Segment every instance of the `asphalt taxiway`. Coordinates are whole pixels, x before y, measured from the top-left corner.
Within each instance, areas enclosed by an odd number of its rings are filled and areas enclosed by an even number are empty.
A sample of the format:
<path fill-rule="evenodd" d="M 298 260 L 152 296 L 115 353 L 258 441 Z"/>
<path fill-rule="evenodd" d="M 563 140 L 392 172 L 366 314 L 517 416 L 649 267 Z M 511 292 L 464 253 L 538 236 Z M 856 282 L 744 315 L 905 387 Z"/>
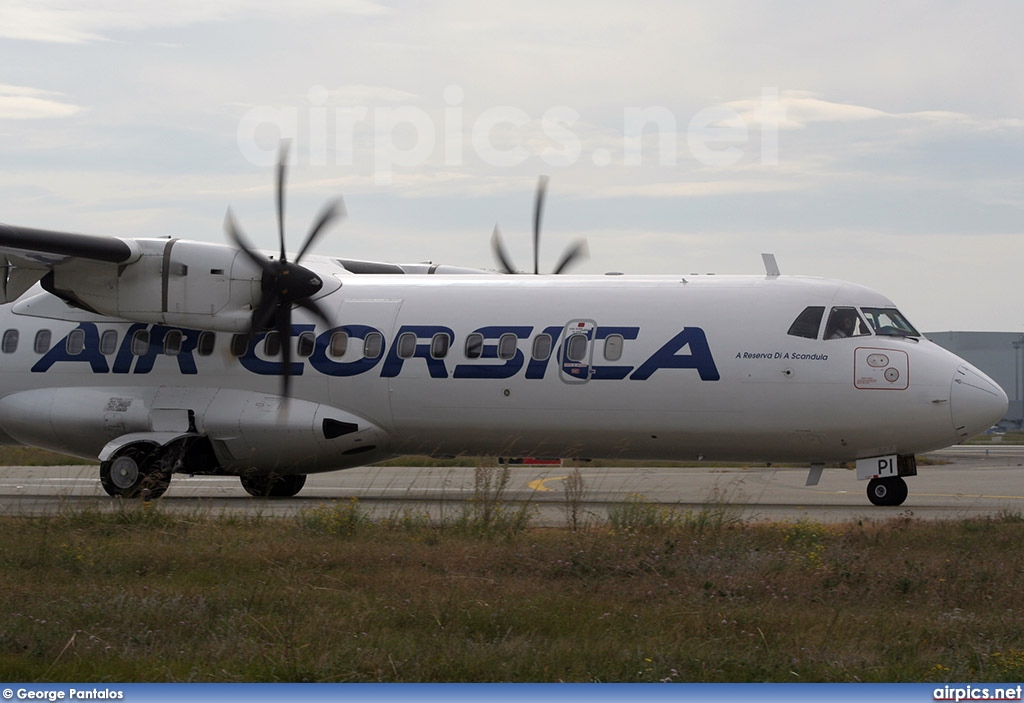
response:
<path fill-rule="evenodd" d="M 527 503 L 535 515 L 534 524 L 566 524 L 568 505 L 574 505 L 578 516 L 606 519 L 609 508 L 631 499 L 670 505 L 681 511 L 728 507 L 731 516 L 752 520 L 809 520 L 831 522 L 910 515 L 922 518 L 949 518 L 1024 513 L 1024 446 L 958 446 L 925 455 L 917 477 L 908 478 L 910 494 L 903 506 L 882 508 L 870 505 L 865 494 L 866 482 L 857 481 L 853 470 L 826 469 L 818 486 L 806 487 L 807 468 L 759 466 L 664 468 L 580 468 L 581 489 L 574 500 L 566 490 L 570 469 L 557 466 L 512 466 L 502 499 Z M 476 494 L 474 468 L 364 467 L 310 476 L 303 491 L 295 498 L 266 500 L 248 497 L 235 477 L 174 477 L 166 494 L 159 501 L 162 509 L 177 511 L 209 510 L 212 514 L 293 515 L 320 504 L 354 498 L 375 516 L 397 516 L 408 510 L 439 517 L 458 515 Z M 54 467 L 0 467 L 0 515 L 51 514 L 61 510 L 112 509 L 120 504 L 103 493 L 95 466 L 58 466 Z"/>

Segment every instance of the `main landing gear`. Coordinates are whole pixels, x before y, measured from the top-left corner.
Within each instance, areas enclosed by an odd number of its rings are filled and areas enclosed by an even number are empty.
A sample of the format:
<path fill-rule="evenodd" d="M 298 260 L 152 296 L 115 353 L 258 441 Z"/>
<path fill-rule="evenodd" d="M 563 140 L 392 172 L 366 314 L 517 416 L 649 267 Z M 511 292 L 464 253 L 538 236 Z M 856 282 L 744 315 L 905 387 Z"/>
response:
<path fill-rule="evenodd" d="M 105 491 L 112 497 L 155 499 L 163 495 L 169 485 L 173 464 L 168 464 L 166 454 L 162 454 L 142 446 L 133 445 L 119 451 L 107 461 L 102 462 L 100 466 L 100 480 Z"/>
<path fill-rule="evenodd" d="M 299 474 L 297 475 L 244 475 L 240 477 L 242 486 L 251 496 L 259 498 L 287 498 L 295 496 L 302 488 L 306 481 L 306 475 Z"/>
<path fill-rule="evenodd" d="M 905 501 L 908 495 L 908 488 L 904 478 L 897 476 L 881 478 L 870 479 L 867 489 L 867 496 L 871 503 L 877 506 L 899 506 Z"/>
<path fill-rule="evenodd" d="M 190 440 L 161 447 L 154 443 L 140 442 L 120 448 L 107 460 L 100 464 L 100 483 L 108 495 L 115 497 L 151 500 L 161 497 L 167 490 L 172 475 L 175 471 L 202 474 L 223 474 L 207 442 Z M 287 498 L 295 496 L 303 487 L 306 481 L 305 474 L 289 475 L 276 474 L 264 475 L 247 474 L 240 477 L 242 487 L 252 496 L 260 498 Z"/>

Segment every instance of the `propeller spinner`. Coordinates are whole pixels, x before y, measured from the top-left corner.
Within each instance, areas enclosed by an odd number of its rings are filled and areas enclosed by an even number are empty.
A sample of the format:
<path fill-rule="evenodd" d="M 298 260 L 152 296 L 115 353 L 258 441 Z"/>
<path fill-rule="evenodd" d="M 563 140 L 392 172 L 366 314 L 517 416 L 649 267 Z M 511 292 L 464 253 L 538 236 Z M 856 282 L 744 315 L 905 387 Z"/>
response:
<path fill-rule="evenodd" d="M 534 262 L 533 275 L 539 274 L 539 258 L 540 226 L 548 181 L 548 176 L 541 176 L 538 182 L 535 198 L 533 230 L 533 256 Z M 552 273 L 561 274 L 577 259 L 588 255 L 586 240 L 578 239 L 566 249 Z M 491 239 L 494 254 L 503 271 L 508 274 L 513 274 L 517 273 L 504 247 L 499 228 L 496 224 Z"/>
<path fill-rule="evenodd" d="M 310 229 L 293 263 L 287 260 L 284 226 L 284 194 L 287 157 L 289 146 L 286 142 L 280 148 L 276 182 L 276 201 L 280 254 L 278 258 L 267 257 L 253 248 L 242 231 L 229 208 L 225 222 L 225 229 L 232 242 L 263 271 L 260 302 L 253 312 L 248 335 L 250 344 L 261 331 L 275 330 L 279 333 L 283 369 L 282 378 L 282 395 L 287 398 L 290 393 L 291 363 L 291 319 L 294 306 L 302 307 L 324 321 L 328 327 L 333 324 L 321 306 L 311 298 L 323 288 L 323 282 L 316 273 L 298 263 L 330 223 L 345 216 L 344 202 L 339 198 L 328 203 Z"/>

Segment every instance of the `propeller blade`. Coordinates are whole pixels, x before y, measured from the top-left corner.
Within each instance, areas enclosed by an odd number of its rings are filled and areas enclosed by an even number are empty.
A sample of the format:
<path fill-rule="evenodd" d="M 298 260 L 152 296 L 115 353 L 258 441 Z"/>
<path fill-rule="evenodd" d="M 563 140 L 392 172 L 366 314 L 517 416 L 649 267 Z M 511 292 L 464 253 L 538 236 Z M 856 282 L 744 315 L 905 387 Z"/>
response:
<path fill-rule="evenodd" d="M 330 202 L 324 207 L 318 219 L 311 228 L 303 244 L 296 257 L 295 262 L 297 263 L 304 255 L 321 233 L 333 220 L 346 217 L 347 213 L 342 198 L 338 198 Z"/>
<path fill-rule="evenodd" d="M 281 342 L 281 353 L 283 369 L 282 378 L 282 391 L 281 395 L 286 399 L 290 397 L 291 375 L 291 307 L 286 305 L 280 308 L 277 318 L 278 323 L 277 329 Z"/>
<path fill-rule="evenodd" d="M 259 305 L 252 315 L 252 321 L 249 333 L 250 343 L 259 332 L 266 330 L 271 328 L 273 319 L 280 306 L 274 295 L 265 291 Z"/>
<path fill-rule="evenodd" d="M 587 243 L 585 239 L 579 239 L 565 252 L 553 272 L 555 274 L 561 274 L 567 268 L 577 259 L 589 256 L 589 252 Z"/>
<path fill-rule="evenodd" d="M 333 327 L 334 323 L 329 317 L 324 310 L 316 301 L 308 299 L 301 299 L 296 302 L 296 304 L 310 312 L 323 321 L 328 328 Z"/>
<path fill-rule="evenodd" d="M 261 268 L 266 273 L 273 273 L 273 266 L 271 262 L 253 249 L 237 224 L 230 208 L 229 208 L 226 215 L 225 222 L 225 230 L 231 240 L 247 257 Z"/>
<path fill-rule="evenodd" d="M 280 251 L 280 261 L 286 261 L 284 226 L 284 193 L 286 170 L 286 162 L 290 146 L 289 141 L 283 141 L 280 147 L 277 171 L 276 187 L 277 189 L 276 196 Z"/>
<path fill-rule="evenodd" d="M 506 274 L 514 274 L 515 271 L 508 256 L 503 244 L 498 226 L 496 224 L 491 239 L 492 249 L 497 260 Z"/>
<path fill-rule="evenodd" d="M 282 395 L 286 402 L 291 393 L 292 360 L 291 336 L 293 306 L 302 307 L 330 327 L 334 324 L 323 308 L 311 298 L 323 288 L 323 281 L 315 272 L 297 263 L 309 250 L 331 222 L 346 215 L 344 204 L 341 198 L 328 203 L 317 217 L 298 253 L 295 262 L 288 262 L 285 235 L 285 190 L 290 143 L 282 140 L 276 172 L 276 208 L 280 254 L 277 261 L 254 249 L 237 223 L 229 207 L 225 220 L 225 229 L 229 238 L 239 250 L 263 271 L 260 298 L 252 314 L 248 336 L 249 347 L 260 333 L 273 329 L 281 340 L 282 380 Z"/>
<path fill-rule="evenodd" d="M 549 178 L 543 174 L 539 179 L 535 198 L 534 221 L 533 233 L 534 237 L 533 247 L 534 251 L 534 275 L 539 274 L 539 253 L 540 225 L 542 217 L 543 208 L 547 185 Z"/>

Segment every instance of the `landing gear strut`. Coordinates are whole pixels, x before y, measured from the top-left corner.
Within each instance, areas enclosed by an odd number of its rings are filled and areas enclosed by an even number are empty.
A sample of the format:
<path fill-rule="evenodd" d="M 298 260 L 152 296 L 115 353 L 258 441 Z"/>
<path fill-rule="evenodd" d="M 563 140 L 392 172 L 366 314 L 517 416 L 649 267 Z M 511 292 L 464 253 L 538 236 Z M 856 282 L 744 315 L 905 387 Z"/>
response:
<path fill-rule="evenodd" d="M 138 446 L 129 446 L 119 451 L 108 460 L 100 464 L 100 476 L 101 484 L 108 495 L 113 497 L 155 499 L 163 495 L 169 485 L 171 472 L 165 465 L 157 451 Z"/>
<path fill-rule="evenodd" d="M 908 495 L 908 488 L 904 479 L 898 476 L 892 477 L 870 479 L 867 489 L 867 495 L 871 503 L 877 506 L 899 506 L 905 501 Z"/>

